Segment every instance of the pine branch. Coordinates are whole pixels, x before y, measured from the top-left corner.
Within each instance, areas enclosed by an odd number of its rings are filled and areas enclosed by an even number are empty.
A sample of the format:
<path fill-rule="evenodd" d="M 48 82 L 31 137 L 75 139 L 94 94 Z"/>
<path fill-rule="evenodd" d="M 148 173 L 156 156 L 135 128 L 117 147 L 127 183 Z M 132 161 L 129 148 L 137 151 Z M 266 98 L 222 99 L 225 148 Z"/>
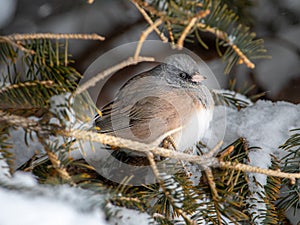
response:
<path fill-rule="evenodd" d="M 296 129 L 290 131 L 292 132 L 297 132 L 293 134 L 292 134 L 288 140 L 282 145 L 279 147 L 287 151 L 289 153 L 282 159 L 283 165 L 283 171 L 290 173 L 299 173 L 300 175 L 300 168 L 299 164 L 300 156 L 300 128 Z M 284 191 L 284 196 L 280 201 L 278 204 L 278 207 L 285 210 L 289 209 L 294 206 L 295 211 L 300 205 L 300 201 L 299 197 L 300 189 L 299 180 L 293 180 L 283 179 L 283 183 L 287 189 L 287 191 Z"/>
<path fill-rule="evenodd" d="M 35 33 L 33 34 L 11 34 L 13 35 L 3 36 L 13 41 L 20 41 L 38 39 L 55 39 L 57 40 L 62 39 L 66 40 L 66 39 L 85 40 L 98 40 L 102 41 L 106 39 L 104 37 L 94 33 L 95 34 L 64 34 L 44 33 Z"/>
<path fill-rule="evenodd" d="M 228 47 L 223 57 L 228 63 L 225 69 L 225 73 L 228 73 L 234 65 L 243 63 L 248 67 L 253 69 L 255 66 L 251 59 L 265 57 L 265 49 L 262 40 L 255 40 L 255 33 L 250 33 L 248 28 L 242 25 L 238 24 L 238 18 L 233 11 L 229 10 L 226 4 L 220 4 L 216 1 L 205 0 L 198 3 L 190 3 L 190 1 L 183 1 L 179 2 L 175 1 L 163 1 L 153 0 L 149 2 L 140 0 L 132 0 L 134 4 L 138 7 L 139 11 L 143 10 L 142 13 L 149 23 L 149 15 L 153 18 L 159 19 L 164 22 L 164 26 L 168 31 L 172 43 L 177 39 L 177 46 L 180 50 L 183 46 L 183 43 L 187 38 L 195 33 L 200 43 L 205 47 L 207 47 L 200 38 L 198 30 L 199 31 L 212 33 L 216 37 L 217 47 L 220 46 Z M 151 21 L 149 26 L 152 26 Z"/>
<path fill-rule="evenodd" d="M 109 68 L 98 74 L 88 81 L 81 86 L 76 89 L 75 95 L 81 94 L 83 92 L 89 88 L 94 86 L 99 81 L 103 79 L 110 74 L 119 70 L 127 66 L 136 64 L 140 62 L 147 61 L 154 61 L 154 58 L 150 57 L 143 57 L 139 56 L 139 57 L 135 59 L 131 57 L 124 61 L 110 68 Z"/>

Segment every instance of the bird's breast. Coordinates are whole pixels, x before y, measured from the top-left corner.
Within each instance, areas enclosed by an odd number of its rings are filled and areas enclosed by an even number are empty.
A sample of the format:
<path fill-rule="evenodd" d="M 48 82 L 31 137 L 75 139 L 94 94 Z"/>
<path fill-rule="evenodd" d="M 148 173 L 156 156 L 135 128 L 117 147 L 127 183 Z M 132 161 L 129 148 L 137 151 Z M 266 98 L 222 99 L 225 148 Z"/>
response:
<path fill-rule="evenodd" d="M 182 128 L 182 130 L 173 135 L 174 140 L 177 146 L 177 150 L 182 151 L 186 150 L 186 149 L 190 148 L 203 138 L 205 134 L 209 127 L 210 122 L 212 119 L 212 109 L 207 109 L 201 108 L 203 109 L 199 109 L 195 110 L 186 122 Z"/>

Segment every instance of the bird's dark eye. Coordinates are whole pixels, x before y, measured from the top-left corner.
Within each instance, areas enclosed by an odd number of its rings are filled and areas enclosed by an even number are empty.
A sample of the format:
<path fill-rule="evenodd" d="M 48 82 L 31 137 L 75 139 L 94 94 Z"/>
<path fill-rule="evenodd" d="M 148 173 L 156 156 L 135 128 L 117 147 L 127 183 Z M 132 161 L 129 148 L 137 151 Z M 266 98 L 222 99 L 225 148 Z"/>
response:
<path fill-rule="evenodd" d="M 187 79 L 188 78 L 188 74 L 184 72 L 180 72 L 182 73 L 179 73 L 179 76 L 183 79 Z"/>

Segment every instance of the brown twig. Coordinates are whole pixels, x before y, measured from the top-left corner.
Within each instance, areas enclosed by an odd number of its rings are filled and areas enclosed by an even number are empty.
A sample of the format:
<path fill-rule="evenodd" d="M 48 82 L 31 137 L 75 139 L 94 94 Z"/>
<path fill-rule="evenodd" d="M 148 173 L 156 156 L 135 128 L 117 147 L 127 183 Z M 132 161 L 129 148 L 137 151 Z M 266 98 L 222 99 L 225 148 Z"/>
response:
<path fill-rule="evenodd" d="M 153 26 L 153 22 L 152 20 L 145 10 L 141 7 L 133 0 L 130 1 L 136 6 L 136 7 L 140 12 L 145 19 L 149 24 L 151 26 Z M 165 36 L 157 27 L 154 27 L 154 31 L 157 33 L 160 38 L 164 43 L 168 42 L 168 38 L 166 37 Z"/>
<path fill-rule="evenodd" d="M 167 24 L 177 24 L 178 24 L 186 26 L 181 35 L 178 41 L 177 46 L 180 50 L 183 46 L 183 43 L 187 35 L 193 26 L 195 25 L 203 31 L 208 32 L 213 34 L 218 38 L 225 41 L 235 52 L 240 58 L 240 59 L 239 63 L 243 62 L 248 67 L 252 69 L 255 68 L 255 64 L 252 62 L 250 60 L 237 46 L 230 42 L 228 38 L 228 34 L 224 31 L 222 31 L 217 28 L 208 26 L 209 25 L 199 22 L 199 19 L 197 23 L 196 24 L 197 19 L 206 17 L 209 13 L 210 15 L 210 10 L 205 10 L 201 11 L 191 19 L 189 20 L 185 20 L 174 17 L 169 17 L 163 12 L 156 9 L 147 3 L 139 0 L 134 0 L 135 4 L 138 4 L 139 6 L 144 8 L 144 11 L 147 11 L 154 15 L 158 17 L 164 22 L 166 23 L 168 27 L 169 32 L 170 34 L 170 25 Z"/>
<path fill-rule="evenodd" d="M 24 52 L 31 54 L 35 54 L 35 51 L 30 49 L 27 49 L 20 44 L 15 42 L 9 38 L 5 36 L 0 36 L 0 42 L 6 42 L 10 44 L 18 49 L 19 49 Z"/>
<path fill-rule="evenodd" d="M 92 34 L 63 34 L 45 33 L 36 33 L 32 34 L 14 34 L 6 36 L 3 36 L 13 41 L 31 40 L 34 39 L 58 39 L 56 40 L 63 39 L 68 39 L 87 40 L 98 40 L 102 41 L 106 39 L 104 37 L 94 33 Z"/>
<path fill-rule="evenodd" d="M 188 154 L 167 149 L 155 146 L 113 136 L 105 134 L 97 133 L 89 131 L 75 130 L 63 130 L 58 133 L 64 136 L 69 137 L 73 137 L 79 140 L 85 140 L 94 142 L 98 142 L 104 144 L 126 148 L 138 152 L 145 153 L 150 152 L 154 155 L 186 161 L 191 162 L 198 164 L 204 168 L 211 167 L 216 167 L 236 170 L 240 171 L 258 173 L 276 177 L 287 178 L 294 182 L 295 182 L 295 179 L 300 179 L 300 173 L 288 173 L 277 170 L 265 169 L 249 165 L 238 163 L 219 160 L 214 157 L 209 158 L 208 156 L 204 155 L 200 156 Z M 0 121 L 4 121 L 12 125 L 30 129 L 39 132 L 44 130 L 36 121 L 20 116 L 10 114 L 0 110 Z"/>
<path fill-rule="evenodd" d="M 10 86 L 5 86 L 1 88 L 0 89 L 0 94 L 2 94 L 7 91 L 14 89 L 26 87 L 31 87 L 39 85 L 42 85 L 46 87 L 50 87 L 53 86 L 54 82 L 51 80 L 47 80 L 43 81 L 34 82 L 30 81 L 21 83 L 13 84 L 8 85 Z"/>
<path fill-rule="evenodd" d="M 263 174 L 271 176 L 286 178 L 293 180 L 300 179 L 300 173 L 289 173 L 256 167 L 250 165 L 220 161 L 214 157 L 209 157 L 205 155 L 200 156 L 188 154 L 163 148 L 121 138 L 105 134 L 96 133 L 88 131 L 74 130 L 69 131 L 64 131 L 60 134 L 70 137 L 74 137 L 79 140 L 87 140 L 91 141 L 119 147 L 133 150 L 133 151 L 145 153 L 150 152 L 154 155 L 162 156 L 163 157 L 192 162 L 198 164 L 204 168 L 211 167 L 227 168 L 236 170 Z"/>
<path fill-rule="evenodd" d="M 174 205 L 174 201 L 172 197 L 169 192 L 169 190 L 168 192 L 164 183 L 161 179 L 159 173 L 159 171 L 157 167 L 155 162 L 153 153 L 148 151 L 146 154 L 153 172 L 158 181 L 160 185 L 160 188 L 162 188 L 164 193 L 170 202 L 173 202 Z M 190 222 L 190 224 L 196 224 L 195 221 L 191 220 L 188 216 L 182 209 L 178 208 L 176 208 L 176 210 L 185 220 Z"/>
<path fill-rule="evenodd" d="M 43 130 L 39 123 L 33 120 L 29 119 L 25 117 L 19 116 L 4 112 L 5 111 L 0 110 L 0 121 L 4 121 L 8 123 L 9 124 L 25 128 L 30 130 L 34 130 L 35 131 L 40 132 Z"/>
<path fill-rule="evenodd" d="M 285 178 L 286 178 L 290 179 L 292 183 L 295 182 L 295 179 L 300 179 L 300 173 L 290 173 L 282 172 L 279 170 L 274 170 L 261 168 L 249 165 L 238 163 L 226 161 L 220 161 L 218 167 L 229 169 L 233 169 L 239 171 L 250 172 L 264 174 L 270 176 Z"/>
<path fill-rule="evenodd" d="M 61 162 L 55 153 L 46 148 L 48 147 L 44 146 L 49 159 L 52 164 L 54 168 L 62 179 L 67 181 L 74 185 L 74 181 L 73 183 L 72 178 L 67 171 L 66 168 L 65 168 L 61 166 Z"/>
<path fill-rule="evenodd" d="M 75 93 L 75 95 L 77 95 L 83 92 L 89 88 L 95 86 L 97 82 L 103 79 L 110 74 L 128 66 L 136 64 L 140 62 L 147 61 L 149 62 L 154 61 L 154 58 L 150 57 L 142 57 L 140 56 L 135 59 L 131 57 L 124 61 L 118 64 L 103 71 L 92 78 L 86 82 L 82 85 L 78 87 Z"/>
<path fill-rule="evenodd" d="M 163 22 L 161 19 L 159 19 L 156 21 L 145 30 L 143 31 L 141 35 L 137 46 L 136 49 L 134 56 L 134 60 L 135 59 L 137 60 L 141 51 L 142 46 L 144 42 L 150 33 L 158 26 Z"/>
<path fill-rule="evenodd" d="M 225 41 L 236 53 L 240 58 L 239 64 L 244 63 L 249 68 L 253 69 L 255 68 L 255 64 L 251 62 L 239 48 L 229 40 L 228 35 L 227 33 L 216 28 L 213 28 L 206 25 L 202 23 L 198 23 L 197 25 L 202 31 L 212 33 L 217 37 L 220 39 Z"/>
<path fill-rule="evenodd" d="M 186 37 L 190 31 L 197 21 L 198 19 L 199 18 L 195 17 L 191 19 L 189 23 L 183 31 L 179 39 L 178 38 L 177 45 L 178 49 L 182 49 L 183 47 L 183 43 Z"/>
<path fill-rule="evenodd" d="M 211 168 L 208 168 L 204 170 L 206 177 L 212 193 L 212 197 L 214 200 L 218 200 L 219 196 L 216 188 L 216 182 L 215 184 L 213 174 Z"/>
<path fill-rule="evenodd" d="M 166 23 L 169 35 L 170 40 L 173 45 L 175 45 L 175 40 L 174 35 L 172 29 L 172 27 L 170 21 L 167 20 Z"/>
<path fill-rule="evenodd" d="M 208 152 L 204 154 L 205 156 L 209 158 L 214 156 L 217 151 L 219 150 L 223 143 L 223 141 L 221 141 L 217 143 L 215 147 Z"/>

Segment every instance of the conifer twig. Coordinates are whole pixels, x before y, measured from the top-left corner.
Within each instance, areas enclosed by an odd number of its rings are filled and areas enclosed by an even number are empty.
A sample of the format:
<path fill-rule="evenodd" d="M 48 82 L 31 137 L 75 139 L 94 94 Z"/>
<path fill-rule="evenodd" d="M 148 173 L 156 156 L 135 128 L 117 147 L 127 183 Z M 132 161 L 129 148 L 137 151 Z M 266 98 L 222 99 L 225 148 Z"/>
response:
<path fill-rule="evenodd" d="M 39 123 L 35 121 L 24 117 L 11 114 L 0 110 L 0 121 L 3 121 L 9 124 L 25 128 L 30 130 L 34 130 L 35 131 L 40 132 L 43 130 Z"/>
<path fill-rule="evenodd" d="M 240 163 L 225 161 L 221 161 L 218 163 L 218 167 L 229 169 L 233 169 L 239 171 L 256 173 L 263 174 L 270 176 L 285 178 L 287 178 L 291 180 L 291 184 L 295 182 L 295 179 L 300 179 L 300 173 L 291 173 L 281 172 L 280 170 L 276 170 L 266 169 L 249 165 L 244 164 Z"/>
<path fill-rule="evenodd" d="M 68 39 L 87 40 L 98 40 L 102 41 L 106 38 L 95 33 L 91 34 L 65 34 L 59 33 L 61 34 L 49 33 L 34 33 L 32 34 L 14 34 L 6 36 L 3 36 L 13 41 L 31 40 L 34 39 L 58 39 L 56 40 L 63 39 Z"/>
<path fill-rule="evenodd" d="M 107 69 L 99 73 L 92 78 L 76 89 L 75 95 L 77 95 L 83 92 L 89 88 L 95 86 L 97 82 L 103 79 L 110 74 L 115 72 L 130 65 L 132 65 L 136 64 L 140 62 L 147 61 L 149 62 L 154 61 L 154 58 L 150 57 L 144 57 L 140 56 L 136 58 L 133 58 L 131 57 L 126 60 Z"/>
<path fill-rule="evenodd" d="M 61 162 L 58 158 L 56 154 L 51 151 L 44 145 L 47 154 L 49 159 L 52 164 L 54 168 L 58 173 L 59 175 L 62 179 L 67 181 L 74 185 L 74 182 L 73 182 L 71 177 L 65 168 L 61 166 Z"/>
<path fill-rule="evenodd" d="M 18 49 L 19 49 L 24 52 L 31 54 L 35 54 L 35 51 L 30 49 L 27 49 L 20 44 L 15 42 L 9 38 L 5 36 L 0 36 L 0 42 L 6 42 L 10 44 Z"/>
<path fill-rule="evenodd" d="M 157 20 L 145 30 L 144 30 L 140 36 L 140 38 L 137 46 L 136 49 L 134 56 L 134 60 L 135 59 L 137 60 L 141 51 L 142 46 L 144 42 L 150 33 L 158 26 L 163 22 L 161 19 L 159 19 Z"/>
<path fill-rule="evenodd" d="M 215 184 L 213 174 L 211 168 L 206 168 L 204 171 L 209 185 L 212 193 L 212 197 L 214 200 L 218 200 L 219 196 L 216 188 L 216 182 Z"/>
<path fill-rule="evenodd" d="M 197 25 L 202 31 L 211 33 L 213 34 L 220 39 L 226 42 L 236 53 L 240 58 L 241 62 L 240 60 L 239 64 L 244 63 L 249 68 L 253 69 L 255 68 L 255 64 L 249 60 L 247 56 L 239 49 L 237 45 L 233 44 L 233 42 L 228 38 L 228 34 L 226 32 L 222 31 L 217 28 L 208 26 L 202 23 L 198 23 Z"/>
<path fill-rule="evenodd" d="M 151 152 L 146 152 L 147 157 L 149 161 L 150 167 L 151 165 L 152 170 L 160 185 L 160 189 L 161 187 L 163 191 L 166 196 L 170 202 L 172 202 L 174 206 L 174 200 L 172 196 L 167 189 L 164 183 L 160 177 L 158 168 L 157 167 L 155 162 L 153 153 Z M 176 211 L 187 221 L 189 221 L 189 224 L 196 224 L 195 221 L 191 220 L 188 216 L 182 209 L 178 208 L 176 208 Z"/>
<path fill-rule="evenodd" d="M 300 173 L 288 173 L 275 170 L 261 168 L 249 165 L 238 163 L 227 162 L 221 161 L 214 157 L 207 157 L 205 154 L 201 156 L 188 154 L 159 147 L 134 141 L 113 136 L 105 134 L 97 133 L 88 131 L 74 130 L 69 131 L 62 131 L 61 134 L 68 137 L 73 137 L 79 140 L 86 140 L 119 147 L 124 148 L 143 153 L 151 152 L 154 155 L 162 156 L 163 157 L 192 162 L 198 164 L 204 168 L 210 167 L 213 168 L 215 167 L 231 169 L 248 172 L 259 173 L 271 176 L 286 178 L 290 179 L 291 181 L 295 181 L 295 179 L 300 179 Z"/>
<path fill-rule="evenodd" d="M 25 87 L 31 87 L 39 85 L 42 85 L 46 87 L 50 87 L 53 86 L 54 82 L 51 80 L 46 80 L 42 81 L 29 81 L 21 83 L 11 84 L 9 86 L 5 86 L 0 88 L 0 94 L 2 94 L 7 91 L 14 89 Z"/>
<path fill-rule="evenodd" d="M 190 31 L 197 21 L 198 19 L 199 18 L 196 17 L 192 18 L 186 27 L 183 31 L 177 43 L 178 49 L 182 49 L 183 47 L 183 43 L 186 37 Z"/>
<path fill-rule="evenodd" d="M 145 10 L 141 7 L 133 0 L 130 1 L 136 6 L 137 10 L 138 9 L 145 19 L 149 24 L 151 26 L 153 26 L 153 22 L 152 20 Z M 168 42 L 168 38 L 166 37 L 165 36 L 157 27 L 154 27 L 154 30 L 160 38 L 164 43 Z"/>
<path fill-rule="evenodd" d="M 163 157 L 192 162 L 198 164 L 204 168 L 211 167 L 217 167 L 236 170 L 240 171 L 258 173 L 276 177 L 287 178 L 291 180 L 291 182 L 295 182 L 295 179 L 300 179 L 300 173 L 288 173 L 277 170 L 266 169 L 244 164 L 226 161 L 219 160 L 214 157 L 208 157 L 204 155 L 200 156 L 188 154 L 167 149 L 159 147 L 113 136 L 105 134 L 97 133 L 89 131 L 75 130 L 64 130 L 59 132 L 60 134 L 67 137 L 73 137 L 79 140 L 85 140 L 89 141 L 98 142 L 104 144 L 126 148 L 135 151 L 145 153 L 150 152 L 154 155 L 162 156 Z M 4 121 L 10 124 L 39 132 L 43 132 L 43 128 L 36 121 L 20 116 L 10 114 L 0 110 L 0 121 Z"/>
<path fill-rule="evenodd" d="M 207 15 L 211 13 L 209 9 L 201 11 L 197 14 L 190 20 L 184 20 L 179 18 L 173 17 L 168 17 L 164 11 L 160 11 L 155 8 L 148 3 L 140 0 L 131 0 L 140 7 L 143 7 L 143 11 L 151 12 L 149 13 L 158 17 L 167 24 L 168 30 L 170 34 L 170 24 L 180 24 L 186 26 L 182 33 L 177 43 L 177 46 L 180 50 L 183 46 L 183 43 L 187 35 L 193 26 L 195 25 L 203 31 L 211 33 L 220 39 L 226 42 L 240 58 L 238 64 L 244 63 L 247 67 L 252 69 L 255 68 L 255 65 L 236 44 L 232 43 L 228 36 L 226 32 L 219 29 L 215 27 L 211 27 L 207 24 L 202 23 L 197 19 L 206 17 Z M 170 38 L 171 40 L 171 35 Z"/>

